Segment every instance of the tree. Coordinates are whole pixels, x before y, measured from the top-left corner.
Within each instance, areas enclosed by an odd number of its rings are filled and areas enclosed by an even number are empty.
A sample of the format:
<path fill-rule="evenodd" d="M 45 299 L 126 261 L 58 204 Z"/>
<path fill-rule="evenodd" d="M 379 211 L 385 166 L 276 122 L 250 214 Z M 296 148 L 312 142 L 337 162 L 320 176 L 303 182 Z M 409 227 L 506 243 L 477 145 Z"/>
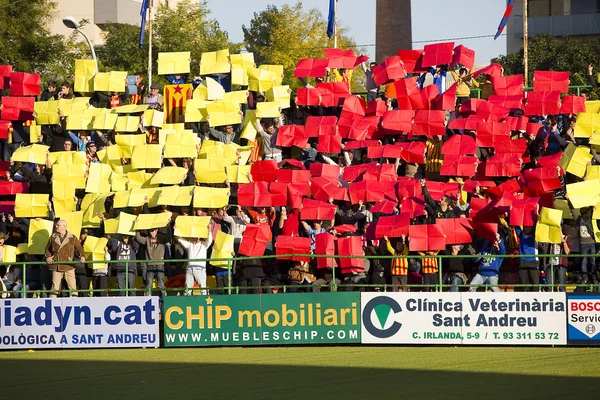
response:
<path fill-rule="evenodd" d="M 179 3 L 176 9 L 171 9 L 161 3 L 153 20 L 153 67 L 154 75 L 157 73 L 157 53 L 162 52 L 171 52 L 190 51 L 192 63 L 191 74 L 199 73 L 199 64 L 202 52 L 213 51 L 229 48 L 233 52 L 239 52 L 240 45 L 229 42 L 227 33 L 221 30 L 217 21 L 209 18 L 210 12 L 206 2 L 185 0 Z M 102 70 L 124 70 L 132 74 L 146 71 L 148 64 L 148 50 L 149 42 L 147 33 L 142 49 L 138 49 L 140 28 L 132 25 L 116 24 L 107 26 L 104 45 L 96 47 Z M 163 84 L 167 81 L 162 77 L 154 76 L 152 80 Z"/>
<path fill-rule="evenodd" d="M 600 51 L 600 39 L 590 39 L 580 40 L 568 37 L 562 38 L 541 35 L 529 39 L 528 57 L 529 83 L 533 83 L 533 71 L 541 70 L 570 71 L 571 85 L 587 85 L 587 68 L 590 63 L 595 63 L 597 68 L 598 55 Z M 524 74 L 523 48 L 519 52 L 506 55 L 492 60 L 499 63 L 505 68 L 505 75 Z"/>
<path fill-rule="evenodd" d="M 154 30 L 157 50 L 163 52 L 191 51 L 191 57 L 192 61 L 199 64 L 202 52 L 213 51 L 229 48 L 232 53 L 239 52 L 240 45 L 230 42 L 227 33 L 221 29 L 217 21 L 209 18 L 210 11 L 206 1 L 196 1 L 186 0 L 179 3 L 175 10 L 160 5 L 154 22 Z"/>
<path fill-rule="evenodd" d="M 147 70 L 148 62 L 148 50 L 149 44 L 147 38 L 144 42 L 144 46 L 140 50 L 138 47 L 140 28 L 134 25 L 120 24 L 111 24 L 106 26 L 106 30 L 103 34 L 105 40 L 103 46 L 96 46 L 96 50 L 99 58 L 99 69 L 102 71 L 106 70 L 109 71 L 127 71 L 131 74 L 135 74 Z"/>
<path fill-rule="evenodd" d="M 51 23 L 56 12 L 56 2 L 51 0 L 0 0 L 0 56 L 0 64 L 12 65 L 14 70 L 40 74 L 56 78 L 70 76 L 69 64 L 73 64 L 72 60 L 79 55 L 80 48 L 72 41 L 61 35 L 51 35 L 47 27 Z"/>
<path fill-rule="evenodd" d="M 298 61 L 303 58 L 324 58 L 323 49 L 333 47 L 333 39 L 326 36 L 327 20 L 317 9 L 304 10 L 301 0 L 293 5 L 283 5 L 280 10 L 273 5 L 269 5 L 266 10 L 254 14 L 249 27 L 243 26 L 244 38 L 247 50 L 253 52 L 257 64 L 282 64 L 284 68 L 284 83 L 294 87 L 298 87 L 298 81 L 293 78 L 293 72 Z M 347 36 L 345 28 L 338 28 L 338 47 L 344 49 L 352 49 L 358 51 L 354 40 Z M 354 74 L 352 85 L 352 90 L 365 90 L 361 80 L 365 76 Z"/>

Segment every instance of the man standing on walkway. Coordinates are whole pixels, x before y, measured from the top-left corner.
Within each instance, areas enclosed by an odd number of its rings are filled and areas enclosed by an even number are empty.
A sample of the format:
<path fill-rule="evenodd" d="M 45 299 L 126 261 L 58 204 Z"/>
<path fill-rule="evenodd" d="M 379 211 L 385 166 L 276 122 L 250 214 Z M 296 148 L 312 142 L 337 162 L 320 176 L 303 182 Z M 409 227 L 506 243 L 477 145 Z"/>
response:
<path fill-rule="evenodd" d="M 69 290 L 71 290 L 73 296 L 77 296 L 74 266 L 69 264 L 60 264 L 60 262 L 69 262 L 75 260 L 75 250 L 79 254 L 81 263 L 85 263 L 84 250 L 77 237 L 67 231 L 67 224 L 65 220 L 59 220 L 56 225 L 56 229 L 50 238 L 45 251 L 46 262 L 50 264 L 50 269 L 52 272 L 52 293 L 49 297 L 57 297 L 56 293 L 60 290 L 61 285 L 63 278 L 66 282 Z"/>

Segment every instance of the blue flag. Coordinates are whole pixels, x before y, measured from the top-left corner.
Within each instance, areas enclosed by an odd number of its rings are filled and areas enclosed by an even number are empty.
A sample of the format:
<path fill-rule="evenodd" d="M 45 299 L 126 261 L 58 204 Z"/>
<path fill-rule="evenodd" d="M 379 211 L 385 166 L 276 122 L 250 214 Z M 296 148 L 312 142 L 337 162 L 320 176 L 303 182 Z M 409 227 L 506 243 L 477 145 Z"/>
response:
<path fill-rule="evenodd" d="M 337 0 L 330 0 L 328 19 L 327 34 L 327 35 L 330 39 L 332 37 L 334 33 L 335 17 L 335 1 Z"/>
<path fill-rule="evenodd" d="M 144 41 L 145 30 L 146 24 L 146 18 L 148 7 L 148 0 L 143 0 L 141 7 L 140 15 L 141 17 L 141 26 L 140 31 L 139 44 L 138 48 L 142 48 Z"/>

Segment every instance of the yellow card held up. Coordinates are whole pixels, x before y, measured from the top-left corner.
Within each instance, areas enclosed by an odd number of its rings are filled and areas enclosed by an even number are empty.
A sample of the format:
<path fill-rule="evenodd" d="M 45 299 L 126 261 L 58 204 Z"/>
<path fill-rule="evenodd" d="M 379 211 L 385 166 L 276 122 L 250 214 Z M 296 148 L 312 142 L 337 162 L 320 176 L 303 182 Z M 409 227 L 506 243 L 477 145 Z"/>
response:
<path fill-rule="evenodd" d="M 214 52 L 206 52 L 202 53 L 200 64 L 200 75 L 207 75 L 225 73 L 230 73 L 229 52 L 228 48 Z"/>
<path fill-rule="evenodd" d="M 162 164 L 162 152 L 163 146 L 159 144 L 143 144 L 141 145 L 137 145 L 133 147 L 131 159 L 131 165 L 136 169 L 160 169 Z"/>
<path fill-rule="evenodd" d="M 239 166 L 226 166 L 226 172 L 228 180 L 233 183 L 250 183 L 248 176 L 250 172 L 250 166 L 248 165 Z"/>
<path fill-rule="evenodd" d="M 45 254 L 45 250 L 52 232 L 53 228 L 53 222 L 48 220 L 42 219 L 31 219 L 30 221 L 28 237 L 28 254 L 39 255 Z"/>
<path fill-rule="evenodd" d="M 209 100 L 219 100 L 224 99 L 226 93 L 222 85 L 212 78 L 206 76 L 194 91 L 192 95 L 193 99 L 206 101 Z"/>
<path fill-rule="evenodd" d="M 108 239 L 106 238 L 99 238 L 92 236 L 87 236 L 83 247 L 86 254 L 86 261 L 105 261 L 105 250 L 103 250 L 107 247 Z M 94 262 L 92 265 L 92 269 L 99 269 L 106 268 L 106 263 L 100 263 Z"/>
<path fill-rule="evenodd" d="M 136 219 L 134 226 L 134 230 L 145 230 L 165 227 L 171 222 L 172 214 L 171 212 L 160 212 L 162 213 L 150 214 L 139 214 Z"/>
<path fill-rule="evenodd" d="M 265 92 L 275 86 L 277 79 L 275 73 L 263 69 L 255 68 L 247 68 L 248 80 L 248 90 L 253 91 L 261 92 Z"/>
<path fill-rule="evenodd" d="M 193 208 L 209 208 L 213 209 L 217 208 L 221 208 L 227 205 L 229 201 L 229 188 L 217 188 L 195 186 L 194 191 Z"/>
<path fill-rule="evenodd" d="M 186 177 L 188 172 L 188 169 L 180 167 L 174 167 L 164 167 L 157 171 L 151 179 L 151 183 L 155 184 L 174 185 L 178 185 L 182 183 Z"/>
<path fill-rule="evenodd" d="M 50 153 L 50 160 L 51 164 L 81 164 L 86 165 L 87 161 L 86 153 L 82 151 L 61 151 L 55 152 Z"/>
<path fill-rule="evenodd" d="M 56 125 L 60 124 L 60 116 L 58 112 L 58 101 L 46 101 L 44 102 L 34 102 L 35 119 L 37 125 Z"/>
<path fill-rule="evenodd" d="M 226 260 L 217 260 L 220 259 L 229 259 L 235 255 L 234 248 L 234 236 L 225 233 L 219 230 L 216 235 L 211 255 L 211 259 L 210 264 L 217 266 L 225 266 L 232 265 Z"/>
<path fill-rule="evenodd" d="M 74 91 L 79 93 L 92 92 L 94 91 L 93 82 L 93 78 L 96 73 L 97 69 L 97 63 L 93 60 L 80 59 L 75 61 L 75 70 Z"/>
<path fill-rule="evenodd" d="M 40 194 L 18 193 L 15 198 L 15 216 L 19 218 L 47 217 L 49 213 L 48 209 L 49 195 L 47 194 Z"/>
<path fill-rule="evenodd" d="M 158 205 L 179 206 L 189 206 L 192 201 L 192 195 L 194 191 L 194 186 L 168 186 L 163 188 L 162 186 L 158 201 Z"/>
<path fill-rule="evenodd" d="M 110 177 L 111 185 L 111 191 L 115 192 L 122 191 L 123 191 L 127 189 L 127 184 L 129 180 L 127 176 L 113 171 L 111 174 L 111 179 Z"/>
<path fill-rule="evenodd" d="M 84 211 L 83 222 L 82 227 L 87 228 L 100 228 L 100 220 L 98 216 L 101 213 L 106 213 L 105 204 L 106 199 L 113 193 L 89 193 L 84 196 L 81 206 L 81 210 Z"/>
<path fill-rule="evenodd" d="M 560 227 L 562 223 L 562 216 L 563 212 L 562 210 L 542 207 L 540 214 L 540 222 L 547 225 L 551 226 Z"/>
<path fill-rule="evenodd" d="M 181 216 L 181 215 L 176 218 L 174 235 L 183 238 L 208 238 L 209 232 L 208 226 L 209 226 L 211 220 L 211 216 Z"/>
<path fill-rule="evenodd" d="M 562 240 L 562 232 L 560 227 L 551 226 L 539 222 L 536 224 L 535 241 L 542 243 L 547 243 L 560 244 Z"/>
<path fill-rule="evenodd" d="M 52 191 L 53 201 L 56 199 L 61 199 L 74 198 L 75 194 L 76 184 L 70 181 L 68 182 L 60 182 L 54 181 L 52 187 Z"/>
<path fill-rule="evenodd" d="M 55 216 L 60 218 L 64 215 L 76 211 L 77 202 L 73 196 L 69 198 L 53 198 L 53 204 Z"/>
<path fill-rule="evenodd" d="M 89 169 L 87 183 L 85 189 L 87 193 L 109 193 L 111 188 L 110 183 L 110 178 L 112 171 L 109 165 L 97 163 L 91 163 Z"/>
<path fill-rule="evenodd" d="M 104 221 L 105 233 L 111 234 L 135 235 L 133 227 L 137 216 L 121 212 L 118 217 L 113 219 L 109 219 Z"/>
<path fill-rule="evenodd" d="M 3 257 L 2 262 L 7 263 L 11 263 L 16 262 L 17 251 L 17 247 L 7 245 L 3 245 Z"/>
<path fill-rule="evenodd" d="M 28 163 L 34 163 L 38 164 L 45 165 L 48 151 L 49 151 L 49 146 L 38 144 L 31 144 L 33 145 L 20 147 L 12 154 L 11 161 L 16 161 Z"/>
<path fill-rule="evenodd" d="M 85 164 L 58 164 L 53 167 L 53 177 L 55 183 L 73 183 L 76 189 L 84 189 L 86 185 L 86 179 L 85 175 L 87 168 Z"/>
<path fill-rule="evenodd" d="M 227 179 L 227 175 L 225 169 L 225 165 L 222 159 L 196 159 L 194 165 L 194 169 L 195 173 L 196 181 L 200 183 L 223 183 Z"/>
<path fill-rule="evenodd" d="M 147 126 L 151 126 L 161 128 L 164 122 L 164 113 L 160 111 L 156 110 L 146 110 L 144 113 L 144 125 Z M 188 101 L 187 105 L 188 103 L 189 105 L 189 99 Z"/>
<path fill-rule="evenodd" d="M 116 126 L 117 120 L 119 115 L 110 111 L 111 110 L 103 109 L 99 114 L 95 116 L 93 124 L 93 129 L 98 130 L 112 130 Z"/>
<path fill-rule="evenodd" d="M 127 105 L 122 106 L 112 109 L 112 112 L 119 114 L 134 114 L 143 113 L 147 111 L 149 106 L 144 104 L 142 105 L 129 104 Z"/>
<path fill-rule="evenodd" d="M 577 209 L 589 206 L 595 206 L 600 200 L 600 180 L 595 179 L 589 180 L 566 185 L 567 194 L 573 208 Z"/>
<path fill-rule="evenodd" d="M 79 239 L 81 233 L 83 217 L 83 211 L 75 211 L 71 212 L 66 212 L 59 216 L 61 219 L 66 221 L 67 225 L 67 230 L 72 234 Z"/>
<path fill-rule="evenodd" d="M 569 219 L 570 220 L 576 219 L 573 214 L 568 203 L 568 200 L 559 199 L 555 199 L 553 204 L 553 208 L 561 210 L 563 213 L 563 219 L 565 220 Z"/>
<path fill-rule="evenodd" d="M 239 105 L 230 101 L 214 101 L 206 104 L 206 107 L 209 118 L 208 119 L 209 124 L 211 127 L 231 125 L 240 124 L 242 120 L 242 116 L 240 113 L 240 109 Z"/>
<path fill-rule="evenodd" d="M 583 146 L 576 146 L 570 142 L 559 161 L 559 164 L 565 171 L 570 173 L 579 177 L 583 177 L 586 172 L 587 164 L 591 161 L 593 157 L 590 153 L 590 149 Z"/>
<path fill-rule="evenodd" d="M 290 107 L 290 89 L 288 85 L 283 86 L 275 86 L 270 89 L 265 93 L 267 100 L 271 102 L 278 102 L 281 109 L 285 109 Z"/>
<path fill-rule="evenodd" d="M 94 77 L 94 91 L 113 92 L 125 92 L 125 88 L 127 85 L 127 71 L 112 71 L 110 72 L 97 73 Z"/>
<path fill-rule="evenodd" d="M 259 66 L 259 69 L 268 71 L 273 73 L 275 77 L 275 86 L 280 86 L 282 83 L 284 71 L 284 69 L 283 65 L 274 65 L 264 64 Z"/>
<path fill-rule="evenodd" d="M 191 54 L 188 50 L 188 52 L 162 52 L 158 54 L 158 75 L 164 75 L 187 74 L 190 72 L 190 62 Z"/>
<path fill-rule="evenodd" d="M 89 102 L 91 98 L 89 97 L 77 97 L 70 99 L 62 99 L 58 100 L 58 108 L 62 111 L 64 116 L 70 116 L 73 112 L 82 111 L 86 110 L 90 108 Z"/>
<path fill-rule="evenodd" d="M 128 116 L 118 116 L 116 122 L 115 131 L 120 132 L 135 132 L 138 130 L 138 126 L 140 122 L 140 117 L 134 116 L 126 115 Z"/>
<path fill-rule="evenodd" d="M 237 90 L 239 91 L 226 92 L 223 100 L 228 101 L 239 104 L 243 104 L 247 103 L 248 99 L 248 94 L 249 92 L 245 90 Z"/>
<path fill-rule="evenodd" d="M 280 102 L 261 102 L 257 104 L 257 116 L 259 119 L 266 118 L 279 118 L 281 114 L 280 109 Z"/>
<path fill-rule="evenodd" d="M 577 114 L 576 125 L 574 131 L 574 136 L 577 138 L 588 138 L 597 132 L 600 132 L 600 114 L 596 113 L 586 112 L 581 112 Z"/>
<path fill-rule="evenodd" d="M 208 115 L 206 109 L 206 104 L 204 100 L 196 99 L 189 99 L 186 104 L 185 117 L 185 122 L 201 122 L 206 121 L 206 116 Z"/>

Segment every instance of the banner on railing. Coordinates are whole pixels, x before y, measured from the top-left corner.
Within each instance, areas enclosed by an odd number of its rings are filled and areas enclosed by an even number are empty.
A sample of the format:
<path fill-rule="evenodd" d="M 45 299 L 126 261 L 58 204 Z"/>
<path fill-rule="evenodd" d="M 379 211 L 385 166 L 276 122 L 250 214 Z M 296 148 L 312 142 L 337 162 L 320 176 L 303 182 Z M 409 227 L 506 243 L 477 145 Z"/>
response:
<path fill-rule="evenodd" d="M 233 296 L 173 296 L 164 298 L 164 343 L 165 347 L 180 346 L 233 346 L 264 345 L 337 343 L 360 343 L 360 293 L 299 293 L 294 294 L 237 295 Z"/>
<path fill-rule="evenodd" d="M 0 300 L 0 349 L 68 348 L 159 347 L 158 297 L 131 297 L 75 298 L 35 299 L 16 299 Z"/>
<path fill-rule="evenodd" d="M 566 313 L 566 297 L 563 293 L 388 293 L 361 293 L 361 304 L 362 326 L 361 332 L 362 344 L 439 344 L 508 345 L 563 345 L 567 344 Z"/>
<path fill-rule="evenodd" d="M 600 345 L 600 294 L 589 293 L 569 293 L 567 296 L 568 320 L 568 343 L 576 345 Z"/>

